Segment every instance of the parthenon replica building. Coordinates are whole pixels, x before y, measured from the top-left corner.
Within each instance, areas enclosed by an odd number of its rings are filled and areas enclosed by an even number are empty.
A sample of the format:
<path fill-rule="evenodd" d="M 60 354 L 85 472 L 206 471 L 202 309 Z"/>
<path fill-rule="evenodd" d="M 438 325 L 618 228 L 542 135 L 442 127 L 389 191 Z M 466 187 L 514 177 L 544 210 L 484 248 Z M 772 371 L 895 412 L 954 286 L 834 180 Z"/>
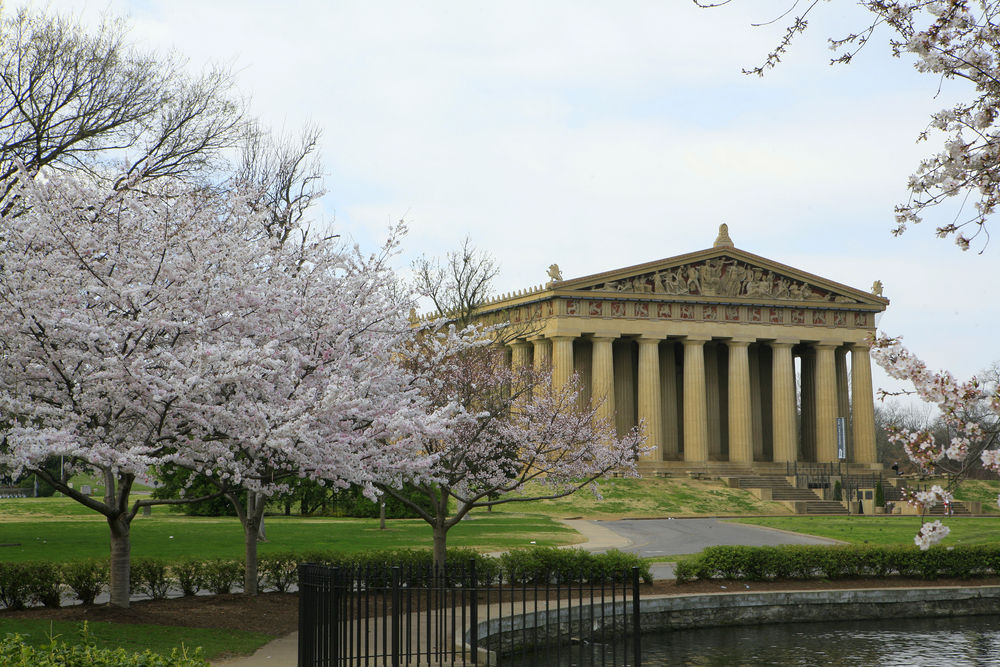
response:
<path fill-rule="evenodd" d="M 875 317 L 889 304 L 877 282 L 869 293 L 736 249 L 725 224 L 711 249 L 564 281 L 556 265 L 551 266 L 549 284 L 492 300 L 480 310 L 481 316 L 505 317 L 514 325 L 531 321 L 525 336 L 510 343 L 512 364 L 552 364 L 554 382 L 564 382 L 575 372 L 581 377 L 584 401 L 604 396 L 603 410 L 621 434 L 643 421 L 652 452 L 639 466 L 644 475 L 673 470 L 734 466 L 763 469 L 790 462 L 848 463 L 854 469 L 880 468 L 876 454 L 871 367 L 866 337 L 875 331 Z M 844 433 L 838 437 L 838 417 Z"/>

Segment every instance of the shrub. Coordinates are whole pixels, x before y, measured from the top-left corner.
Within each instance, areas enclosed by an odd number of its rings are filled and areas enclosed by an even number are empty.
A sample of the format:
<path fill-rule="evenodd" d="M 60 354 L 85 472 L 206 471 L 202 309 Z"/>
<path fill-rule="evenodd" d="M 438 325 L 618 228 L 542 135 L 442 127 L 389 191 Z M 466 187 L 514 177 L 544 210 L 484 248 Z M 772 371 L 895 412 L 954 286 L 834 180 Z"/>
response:
<path fill-rule="evenodd" d="M 109 581 L 109 564 L 107 559 L 85 559 L 87 560 L 68 562 L 63 565 L 63 580 L 66 585 L 83 604 L 93 604 L 96 597 L 102 593 Z"/>
<path fill-rule="evenodd" d="M 843 501 L 843 491 L 841 481 L 837 480 L 835 483 L 833 491 L 833 501 Z"/>
<path fill-rule="evenodd" d="M 23 609 L 30 598 L 28 565 L 24 563 L 8 562 L 0 562 L 0 602 L 9 610 Z"/>
<path fill-rule="evenodd" d="M 876 507 L 885 507 L 885 500 L 884 489 L 880 479 L 876 485 L 875 493 L 874 498 L 874 503 Z"/>
<path fill-rule="evenodd" d="M 696 557 L 688 557 L 677 561 L 674 570 L 676 580 L 678 584 L 684 584 L 699 578 L 706 578 L 701 575 L 700 559 Z"/>
<path fill-rule="evenodd" d="M 40 603 L 47 607 L 57 608 L 61 606 L 61 600 L 63 587 L 62 583 L 63 579 L 62 569 L 58 564 L 49 562 L 39 562 L 29 565 L 27 573 L 27 585 L 31 601 Z"/>
<path fill-rule="evenodd" d="M 167 563 L 161 559 L 145 558 L 132 558 L 130 573 L 130 584 L 133 592 L 142 592 L 154 599 L 165 599 L 173 583 L 168 574 Z"/>
<path fill-rule="evenodd" d="M 193 596 L 203 589 L 205 581 L 205 566 L 201 561 L 195 560 L 184 560 L 179 562 L 172 564 L 170 569 L 172 574 L 184 596 Z"/>
<path fill-rule="evenodd" d="M 911 545 L 848 545 L 833 547 L 811 546 L 749 547 L 728 546 L 708 547 L 700 554 L 680 562 L 676 570 L 679 584 L 698 578 L 721 578 L 744 579 L 793 577 L 810 578 L 820 575 L 832 579 L 854 579 L 872 576 L 883 577 L 895 573 L 903 577 L 933 579 L 943 576 L 965 579 L 978 574 L 997 573 L 1000 566 L 1000 544 L 962 547 L 934 547 L 924 552 Z"/>
<path fill-rule="evenodd" d="M 205 587 L 214 594 L 226 594 L 231 593 L 234 587 L 242 583 L 244 574 L 244 564 L 240 561 L 217 558 L 207 562 L 205 566 Z"/>
<path fill-rule="evenodd" d="M 47 646 L 36 648 L 28 645 L 17 635 L 10 635 L 0 640 L 0 665 L 7 667 L 84 667 L 210 667 L 208 663 L 200 657 L 201 648 L 197 649 L 189 656 L 186 651 L 173 650 L 170 657 L 146 651 L 140 654 L 127 652 L 123 649 L 97 649 L 87 635 L 86 624 L 83 625 L 83 644 L 72 646 L 54 641 Z"/>
<path fill-rule="evenodd" d="M 297 582 L 298 578 L 297 566 L 298 559 L 295 553 L 275 553 L 260 556 L 258 563 L 258 568 L 263 580 L 263 585 L 258 587 L 263 591 L 264 585 L 280 593 L 287 593 L 291 585 Z"/>
<path fill-rule="evenodd" d="M 653 581 L 648 562 L 635 555 L 613 550 L 605 554 L 593 554 L 582 549 L 562 549 L 551 547 L 534 547 L 510 550 L 499 557 L 499 565 L 505 580 L 516 583 L 566 583 L 587 581 L 602 582 L 626 582 L 631 580 L 633 567 L 640 567 L 640 577 L 649 584 Z"/>
<path fill-rule="evenodd" d="M 630 581 L 633 567 L 638 567 L 641 580 L 650 585 L 653 581 L 649 561 L 640 557 L 636 554 L 623 552 L 616 549 L 612 549 L 605 553 L 594 555 L 595 569 L 602 581 L 609 581 L 613 576 L 616 581 Z"/>

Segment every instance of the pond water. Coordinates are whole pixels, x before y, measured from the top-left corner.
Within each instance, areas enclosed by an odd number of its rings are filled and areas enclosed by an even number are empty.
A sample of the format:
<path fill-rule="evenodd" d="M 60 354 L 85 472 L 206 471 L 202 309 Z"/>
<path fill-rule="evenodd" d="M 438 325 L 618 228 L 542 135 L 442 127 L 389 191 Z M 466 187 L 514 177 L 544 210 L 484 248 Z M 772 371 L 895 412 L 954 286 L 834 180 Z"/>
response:
<path fill-rule="evenodd" d="M 999 615 L 933 619 L 907 619 L 879 621 L 808 623 L 694 630 L 645 635 L 642 639 L 642 667 L 754 667 L 762 665 L 852 667 L 973 667 L 1000 666 L 1000 619 Z M 533 662 L 533 656 L 510 655 L 510 665 L 545 665 L 553 667 L 632 665 L 631 650 L 619 645 L 616 651 L 587 644 L 578 644 L 560 651 L 560 655 L 537 656 L 539 662 Z"/>

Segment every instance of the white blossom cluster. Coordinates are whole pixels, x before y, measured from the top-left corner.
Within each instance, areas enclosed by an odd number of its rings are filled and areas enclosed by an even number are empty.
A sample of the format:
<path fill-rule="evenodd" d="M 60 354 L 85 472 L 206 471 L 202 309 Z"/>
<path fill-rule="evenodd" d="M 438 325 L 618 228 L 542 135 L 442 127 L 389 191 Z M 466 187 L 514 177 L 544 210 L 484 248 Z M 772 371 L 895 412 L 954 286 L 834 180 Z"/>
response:
<path fill-rule="evenodd" d="M 985 405 L 995 417 L 1000 417 L 1000 399 L 997 395 L 987 396 L 975 379 L 962 383 L 955 380 L 950 373 L 931 373 L 922 361 L 901 345 L 901 339 L 881 335 L 871 341 L 871 357 L 892 377 L 912 382 L 915 392 L 922 400 L 936 405 L 941 412 L 941 418 L 953 435 L 947 443 L 939 444 L 928 430 L 913 431 L 905 429 L 890 430 L 889 440 L 902 444 L 910 460 L 927 474 L 937 468 L 947 473 L 957 482 L 967 470 L 969 456 L 978 453 L 984 466 L 995 472 L 1000 472 L 1000 450 L 995 448 L 997 439 L 996 419 L 989 431 L 969 416 L 974 406 Z M 929 491 L 910 494 L 907 499 L 910 504 L 926 510 L 940 503 L 950 503 L 954 500 L 950 491 L 936 485 Z M 933 529 L 921 529 L 916 542 L 923 548 L 935 543 L 947 534 L 947 527 L 940 526 Z"/>
<path fill-rule="evenodd" d="M 1000 130 L 996 123 L 1000 106 L 1000 65 L 995 54 L 1000 40 L 997 0 L 944 0 L 929 2 L 925 0 L 864 0 L 861 4 L 879 17 L 879 22 L 889 26 L 897 36 L 891 43 L 895 55 L 908 54 L 916 58 L 915 69 L 943 79 L 963 79 L 973 83 L 975 94 L 973 100 L 933 114 L 927 131 L 921 134 L 921 139 L 927 139 L 931 130 L 946 133 L 942 151 L 922 162 L 907 183 L 911 194 L 909 203 L 897 207 L 895 233 L 902 233 L 910 223 L 920 223 L 924 209 L 956 196 L 967 197 L 974 203 L 966 220 L 937 227 L 937 235 L 942 238 L 953 235 L 958 246 L 965 251 L 996 208 L 1000 191 L 997 169 L 1000 164 Z M 975 230 L 969 235 L 963 228 L 970 225 Z"/>
<path fill-rule="evenodd" d="M 914 543 L 922 550 L 926 550 L 943 540 L 950 532 L 950 528 L 942 523 L 939 519 L 933 522 L 924 523 L 918 533 L 914 538 Z"/>

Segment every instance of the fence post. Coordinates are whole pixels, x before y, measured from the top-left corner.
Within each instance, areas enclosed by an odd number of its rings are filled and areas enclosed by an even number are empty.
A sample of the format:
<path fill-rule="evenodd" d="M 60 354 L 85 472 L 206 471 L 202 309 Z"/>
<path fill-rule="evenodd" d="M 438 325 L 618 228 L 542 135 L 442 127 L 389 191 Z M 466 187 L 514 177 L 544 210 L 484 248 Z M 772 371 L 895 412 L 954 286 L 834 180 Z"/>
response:
<path fill-rule="evenodd" d="M 470 559 L 470 571 L 472 595 L 472 599 L 470 605 L 470 648 L 473 664 L 478 664 L 478 580 L 476 566 L 476 558 Z"/>
<path fill-rule="evenodd" d="M 299 606 L 299 611 L 298 654 L 298 663 L 299 667 L 311 667 L 313 663 L 312 657 L 308 653 L 308 646 L 310 642 L 311 630 L 309 620 L 307 617 L 307 598 L 309 595 L 308 585 L 305 581 L 307 564 L 300 563 L 297 568 L 298 572 Z"/>
<path fill-rule="evenodd" d="M 401 626 L 400 593 L 400 567 L 395 565 L 392 569 L 392 637 L 391 641 L 392 645 L 392 663 L 393 667 L 399 667 L 400 661 L 400 634 Z"/>
<path fill-rule="evenodd" d="M 640 646 L 641 632 L 641 627 L 640 620 L 641 616 L 639 592 L 640 573 L 638 567 L 632 567 L 633 601 L 633 637 L 634 667 L 641 667 L 641 650 Z"/>

